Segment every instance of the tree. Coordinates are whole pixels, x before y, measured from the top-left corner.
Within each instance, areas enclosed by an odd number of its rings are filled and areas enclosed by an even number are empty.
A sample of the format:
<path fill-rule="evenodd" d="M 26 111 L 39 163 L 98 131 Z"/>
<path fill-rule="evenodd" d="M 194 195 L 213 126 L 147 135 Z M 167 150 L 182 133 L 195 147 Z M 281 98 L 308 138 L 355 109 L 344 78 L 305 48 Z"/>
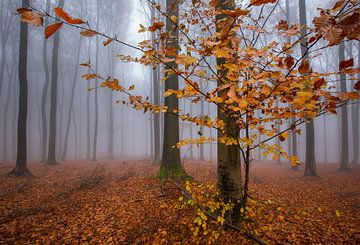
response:
<path fill-rule="evenodd" d="M 47 163 L 49 165 L 53 165 L 57 164 L 56 157 L 56 138 L 57 112 L 58 78 L 58 62 L 59 56 L 60 36 L 60 32 L 56 32 L 54 36 L 53 44 L 52 57 L 51 81 L 50 104 L 50 119 L 49 138 L 48 143 L 49 141 Z M 64 0 L 59 0 L 58 8 L 62 8 L 64 5 Z"/>
<path fill-rule="evenodd" d="M 153 126 L 154 142 L 153 140 L 154 148 L 154 161 L 157 165 L 161 163 L 161 145 L 160 140 L 161 136 L 160 119 L 160 114 L 155 113 L 153 116 Z M 153 84 L 153 103 L 159 105 L 160 103 L 160 76 L 159 67 L 151 67 L 152 80 Z M 150 5 L 151 17 L 151 19 L 155 19 L 156 16 L 155 9 Z M 156 33 L 152 31 L 151 36 L 151 37 L 154 43 L 155 43 L 156 37 Z M 154 49 L 156 50 L 157 49 L 156 45 L 154 45 Z"/>
<path fill-rule="evenodd" d="M 305 169 L 304 176 L 317 176 L 315 154 L 315 144 L 314 125 L 314 121 L 310 118 L 306 124 L 306 150 Z M 304 26 L 308 25 L 307 24 L 306 9 L 306 1 L 304 0 L 299 0 L 299 8 L 300 24 Z M 301 32 L 302 39 L 301 46 L 301 54 L 304 58 L 305 60 L 309 59 L 306 51 L 307 47 L 306 46 L 306 29 L 302 27 Z M 304 62 L 308 62 L 310 61 L 306 61 Z"/>
<path fill-rule="evenodd" d="M 92 158 L 93 161 L 96 161 L 97 157 L 97 153 L 98 133 L 99 114 L 98 95 L 98 91 L 97 87 L 98 83 L 98 79 L 96 78 L 94 82 L 95 93 L 94 108 L 95 108 L 94 131 L 93 145 Z M 99 38 L 97 35 L 96 40 L 96 42 L 95 67 L 97 73 L 99 65 Z M 97 15 L 96 26 L 98 30 L 99 28 L 100 20 L 100 16 L 98 2 L 97 3 Z"/>
<path fill-rule="evenodd" d="M 235 203 L 234 213 L 231 215 L 233 224 L 239 225 L 240 217 L 240 208 L 243 200 L 242 191 L 241 168 L 239 147 L 236 145 L 227 145 L 226 142 L 218 142 L 217 152 L 218 156 L 217 165 L 217 185 L 220 191 L 220 196 L 227 202 Z M 233 118 L 229 117 L 222 108 L 226 106 L 224 103 L 218 106 L 218 118 L 223 121 L 226 125 L 223 130 L 218 130 L 218 137 L 219 139 L 225 136 L 233 136 L 237 137 L 239 135 L 240 131 Z M 222 32 L 227 32 L 231 26 L 233 21 L 234 20 L 227 15 L 219 14 L 216 17 L 216 31 L 224 35 Z M 220 69 L 218 72 L 219 76 L 218 87 L 220 87 L 225 83 L 229 83 L 227 76 L 228 71 L 224 68 L 228 62 L 226 58 L 217 58 L 217 64 Z M 223 10 L 235 10 L 235 1 L 219 0 L 217 7 Z M 229 92 L 229 89 L 225 89 L 219 93 L 218 97 L 226 96 Z M 250 165 L 245 165 L 246 171 L 250 171 Z M 226 45 L 231 48 L 230 40 Z"/>
<path fill-rule="evenodd" d="M 44 39 L 43 42 L 43 63 L 45 76 L 44 85 L 42 92 L 41 101 L 41 125 L 42 129 L 41 140 L 41 162 L 45 162 L 46 161 L 47 141 L 48 128 L 47 123 L 47 103 L 48 92 L 50 80 L 50 74 L 48 64 L 48 56 L 47 51 L 48 43 L 46 39 Z M 46 12 L 50 12 L 50 0 L 46 0 Z M 47 20 L 45 20 L 45 25 L 47 25 Z"/>
<path fill-rule="evenodd" d="M 341 141 L 340 146 L 341 150 L 340 151 L 340 167 L 339 171 L 348 171 L 350 170 L 349 165 L 349 152 L 348 125 L 348 110 L 347 106 L 345 106 L 340 108 L 341 114 Z M 340 91 L 345 94 L 347 90 L 346 85 L 346 74 L 340 74 Z M 339 63 L 344 62 L 345 60 L 345 45 L 342 41 L 339 46 Z M 339 69 L 341 70 L 341 66 Z"/>
<path fill-rule="evenodd" d="M 165 106 L 152 104 L 147 98 L 134 94 L 134 85 L 127 88 L 120 85 L 117 79 L 104 76 L 94 70 L 90 64 L 81 64 L 90 68 L 92 73 L 83 75 L 86 80 L 99 79 L 103 82 L 100 85 L 128 96 L 127 104 L 139 110 L 158 112 L 165 112 L 165 127 L 164 154 L 159 173 L 160 177 L 175 177 L 179 172 L 184 173 L 180 161 L 179 149 L 173 148 L 174 144 L 179 147 L 189 144 L 201 144 L 217 141 L 219 150 L 218 183 L 220 194 L 216 198 L 226 205 L 221 212 L 226 213 L 226 222 L 231 223 L 233 227 L 241 222 L 246 212 L 249 190 L 251 155 L 256 149 L 261 148 L 265 156 L 269 154 L 287 156 L 281 146 L 272 143 L 278 136 L 281 142 L 287 139 L 289 130 L 299 131 L 298 126 L 327 113 L 336 113 L 336 109 L 360 97 L 358 92 L 334 93 L 326 88 L 330 73 L 345 73 L 352 77 L 360 71 L 353 67 L 352 60 L 340 64 L 340 71 L 322 73 L 317 66 L 311 67 L 307 57 L 310 52 L 316 52 L 313 47 L 319 43 L 321 50 L 340 44 L 344 40 L 352 40 L 360 38 L 360 29 L 348 28 L 349 23 L 360 24 L 359 9 L 351 2 L 339 2 L 331 9 L 322 12 L 313 21 L 315 28 L 305 30 L 302 25 L 290 25 L 285 21 L 280 21 L 274 26 L 281 37 L 302 35 L 291 43 L 281 44 L 271 39 L 267 40 L 261 36 L 267 35 L 267 24 L 279 3 L 274 0 L 251 0 L 250 4 L 236 8 L 234 1 L 215 1 L 205 2 L 194 0 L 191 4 L 191 11 L 187 12 L 184 19 L 179 20 L 179 2 L 169 0 L 166 12 L 162 12 L 160 5 L 152 4 L 166 19 L 166 33 L 162 32 L 157 42 L 161 44 L 160 50 L 154 50 L 151 40 L 146 40 L 135 46 L 124 42 L 117 37 L 98 32 L 84 25 L 85 21 L 68 17 L 56 20 L 60 23 L 82 29 L 81 34 L 88 37 L 98 36 L 106 38 L 105 43 L 114 41 L 143 53 L 141 58 L 123 55 L 118 57 L 125 62 L 136 62 L 145 65 L 164 65 L 166 69 L 165 74 Z M 191 99 L 194 104 L 202 99 L 217 106 L 218 110 L 218 117 L 195 115 L 181 111 L 178 107 L 178 98 Z M 196 139 L 184 139 L 179 142 L 179 123 L 178 118 L 199 126 L 218 129 L 218 137 L 214 139 L 201 136 Z M 160 21 L 156 21 L 149 27 L 140 26 L 139 32 L 150 32 L 161 31 L 165 24 Z M 215 84 L 215 88 L 203 91 L 201 86 L 195 81 L 200 76 L 206 82 Z M 202 27 L 203 35 L 193 35 L 184 23 Z M 275 124 L 280 123 L 284 126 L 292 118 L 297 118 L 290 127 L 279 130 Z M 300 46 L 305 48 L 300 56 L 293 51 Z M 216 58 L 217 66 L 212 65 L 207 58 Z M 298 164 L 298 158 L 288 157 L 294 165 Z M 184 85 L 180 90 L 178 84 L 180 77 Z M 300 2 L 301 8 L 305 10 L 305 2 Z M 337 30 L 329 36 L 329 30 Z M 359 90 L 360 84 L 356 83 L 355 88 Z M 264 18 L 262 13 L 268 13 L 268 17 Z M 202 21 L 193 21 L 199 16 Z M 320 45 L 320 40 L 324 40 L 324 46 Z M 182 40 L 181 51 L 178 41 Z M 199 65 L 204 62 L 206 69 Z M 282 103 L 276 106 L 276 100 Z M 260 38 L 266 43 L 259 43 Z M 252 14 L 258 10 L 258 15 Z M 259 141 L 258 134 L 262 135 Z"/>
<path fill-rule="evenodd" d="M 359 103 L 356 103 L 356 104 L 352 106 L 352 117 L 353 137 L 353 159 L 351 163 L 355 165 L 356 165 L 360 164 L 359 159 L 359 131 L 360 133 L 359 126 L 359 116 L 360 108 Z M 358 66 L 360 66 L 360 42 L 358 45 Z M 360 80 L 360 74 L 358 74 L 358 80 Z"/>
<path fill-rule="evenodd" d="M 180 148 L 174 147 L 179 141 L 179 120 L 177 116 L 169 114 L 165 114 L 164 121 L 164 133 L 163 150 L 160 168 L 157 176 L 161 179 L 165 179 L 169 177 L 174 178 L 183 178 L 186 174 L 181 164 L 180 155 Z M 173 54 L 169 55 L 169 59 L 175 58 L 179 51 L 179 31 L 173 21 L 169 17 L 166 22 L 166 27 L 167 33 L 171 32 L 173 34 L 167 37 L 166 42 L 166 47 L 173 50 Z M 177 70 L 177 64 L 174 62 L 168 62 L 166 65 L 168 69 L 167 71 L 165 83 L 165 91 L 174 90 L 178 90 L 179 86 L 179 78 L 171 69 Z M 172 19 L 178 20 L 179 16 L 179 2 L 175 0 L 166 0 L 166 9 L 169 16 L 176 16 Z M 178 109 L 178 98 L 174 95 L 165 98 L 164 105 L 168 107 L 168 109 L 172 111 Z"/>
<path fill-rule="evenodd" d="M 66 159 L 68 144 L 68 139 L 70 128 L 71 121 L 74 108 L 74 99 L 75 95 L 76 87 L 78 76 L 78 66 L 80 59 L 80 53 L 82 41 L 82 38 L 80 37 L 78 44 L 76 55 L 76 59 L 74 77 L 72 82 L 71 91 L 70 101 L 67 119 L 65 135 L 64 144 L 61 160 L 65 160 Z"/>
<path fill-rule="evenodd" d="M 23 22 L 22 21 L 20 28 L 20 37 L 19 60 L 18 70 L 19 80 L 19 109 L 18 113 L 17 152 L 16 165 L 14 169 L 9 173 L 12 176 L 31 176 L 31 174 L 27 167 L 27 127 L 28 105 L 28 93 L 27 70 L 27 66 L 28 38 L 28 24 Z M 29 8 L 29 0 L 22 0 L 22 8 Z"/>

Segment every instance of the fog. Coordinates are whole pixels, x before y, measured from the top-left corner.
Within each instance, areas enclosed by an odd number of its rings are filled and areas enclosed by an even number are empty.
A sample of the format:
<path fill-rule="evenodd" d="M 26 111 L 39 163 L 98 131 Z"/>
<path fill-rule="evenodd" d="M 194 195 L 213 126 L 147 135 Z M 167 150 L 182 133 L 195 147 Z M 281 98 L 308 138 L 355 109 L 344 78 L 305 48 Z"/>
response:
<path fill-rule="evenodd" d="M 113 158 L 118 160 L 133 159 L 153 159 L 153 116 L 150 112 L 143 113 L 121 103 L 123 96 L 108 89 L 99 87 L 100 82 L 94 80 L 88 81 L 80 77 L 88 72 L 87 68 L 78 65 L 90 60 L 93 65 L 98 64 L 97 69 L 100 74 L 117 78 L 123 86 L 135 85 L 136 94 L 153 99 L 152 68 L 132 63 L 124 63 L 116 57 L 120 54 L 136 56 L 141 55 L 130 48 L 114 42 L 104 48 L 102 38 L 82 38 L 74 28 L 64 26 L 60 32 L 58 94 L 57 105 L 56 152 L 58 160 L 92 159 L 96 160 Z M 18 103 L 19 89 L 17 68 L 18 64 L 20 21 L 15 12 L 21 5 L 20 1 L 4 1 L 0 1 L 0 27 L 1 33 L 0 70 L 0 163 L 13 164 L 16 158 Z M 120 0 L 112 1 L 80 0 L 82 1 L 65 1 L 64 9 L 74 16 L 87 20 L 90 26 L 101 32 L 111 35 L 116 35 L 120 40 L 136 46 L 142 40 L 150 38 L 147 33 L 138 33 L 140 23 L 148 27 L 150 20 L 150 11 L 146 1 L 133 0 L 129 1 Z M 46 81 L 44 63 L 44 43 L 45 45 L 48 70 L 51 76 L 51 58 L 53 43 L 53 36 L 44 42 L 44 29 L 30 26 L 29 30 L 28 59 L 28 87 L 29 91 L 28 106 L 29 112 L 27 125 L 28 133 L 28 159 L 32 162 L 42 161 L 42 147 L 43 125 L 41 117 L 42 95 Z M 339 163 L 340 154 L 340 129 L 339 118 L 332 115 L 326 115 L 315 119 L 316 157 L 317 162 Z M 316 57 L 311 61 L 313 66 L 334 70 L 338 65 L 338 50 L 336 48 L 325 51 L 326 55 Z M 180 122 L 180 138 L 197 138 L 201 127 Z M 318 12 L 316 8 L 331 6 L 334 1 L 306 1 L 309 7 L 308 20 L 312 19 Z M 198 160 L 200 156 L 199 146 L 181 148 L 181 153 L 184 160 L 191 159 Z M 206 161 L 216 162 L 216 143 L 203 146 Z M 359 47 L 356 42 L 348 42 L 346 49 L 346 57 L 358 57 Z M 297 2 L 290 1 L 291 6 L 290 17 L 292 23 L 299 23 Z M 305 138 L 304 133 L 298 137 L 299 158 L 304 162 Z M 47 122 L 49 124 L 50 100 L 50 85 L 46 94 L 45 107 Z M 285 19 L 284 0 L 275 13 L 276 19 Z M 204 113 L 214 118 L 216 114 L 216 108 L 205 104 Z M 38 9 L 46 10 L 46 1 L 31 1 L 31 5 Z M 96 96 L 98 101 L 98 115 L 97 136 L 95 140 Z M 350 111 L 355 107 L 351 105 L 349 112 L 349 123 L 356 116 L 358 121 L 359 113 Z M 181 101 L 181 108 L 188 112 L 190 108 L 190 101 Z M 196 114 L 201 112 L 200 104 L 193 104 L 191 113 Z M 216 130 L 204 129 L 204 136 L 216 136 Z M 63 159 L 68 121 L 69 125 L 66 155 Z M 350 123 L 349 134 L 349 145 L 352 146 L 353 132 Z M 350 159 L 359 152 L 350 147 L 349 151 Z M 289 140 L 282 142 L 284 149 L 290 149 Z M 253 157 L 257 159 L 267 159 L 255 152 Z M 55 1 L 50 1 L 50 10 L 56 6 Z M 113 153 L 111 149 L 111 137 L 113 137 Z M 49 125 L 46 125 L 48 136 Z M 71 106 L 72 96 L 75 97 Z M 186 3 L 181 7 L 186 9 Z M 340 85 L 335 81 L 334 86 Z"/>

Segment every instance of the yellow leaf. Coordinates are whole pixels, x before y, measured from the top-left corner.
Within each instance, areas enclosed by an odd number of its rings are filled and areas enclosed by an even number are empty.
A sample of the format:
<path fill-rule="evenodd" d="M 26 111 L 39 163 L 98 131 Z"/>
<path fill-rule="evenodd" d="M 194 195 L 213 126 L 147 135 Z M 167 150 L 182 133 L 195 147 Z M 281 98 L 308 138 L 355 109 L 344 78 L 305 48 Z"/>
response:
<path fill-rule="evenodd" d="M 335 213 L 337 217 L 340 217 L 341 215 L 340 211 L 336 210 L 335 209 Z"/>
<path fill-rule="evenodd" d="M 174 15 L 173 14 L 170 18 L 172 22 L 176 23 L 177 21 L 177 17 Z"/>

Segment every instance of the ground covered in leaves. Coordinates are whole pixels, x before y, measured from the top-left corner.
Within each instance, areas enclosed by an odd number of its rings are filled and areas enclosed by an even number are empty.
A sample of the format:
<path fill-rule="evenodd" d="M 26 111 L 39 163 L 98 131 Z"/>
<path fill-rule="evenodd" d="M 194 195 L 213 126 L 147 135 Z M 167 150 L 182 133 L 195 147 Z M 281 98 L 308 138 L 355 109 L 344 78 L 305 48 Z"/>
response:
<path fill-rule="evenodd" d="M 0 244 L 64 244 L 88 243 L 93 244 L 105 243 L 126 244 L 182 244 L 205 243 L 200 236 L 196 238 L 193 234 L 195 211 L 193 206 L 181 207 L 179 199 L 181 192 L 171 183 L 160 183 L 154 176 L 158 167 L 146 161 L 111 162 L 107 161 L 97 162 L 68 162 L 52 167 L 36 164 L 29 165 L 34 178 L 15 178 L 6 176 L 12 166 L 0 166 Z M 253 164 L 251 183 L 251 198 L 256 204 L 256 215 L 252 218 L 258 229 L 256 233 L 261 239 L 269 243 L 321 243 L 325 244 L 344 243 L 360 244 L 360 169 L 356 167 L 349 173 L 337 173 L 338 164 L 320 164 L 318 170 L 322 178 L 302 178 L 302 171 L 297 172 L 289 171 L 289 166 L 267 162 Z M 204 163 L 188 163 L 185 169 L 194 177 L 194 181 L 199 184 L 214 183 L 216 179 L 216 165 Z M 217 244 L 254 243 L 242 235 L 228 228 L 220 234 Z M 209 225 L 206 229 L 215 229 Z"/>

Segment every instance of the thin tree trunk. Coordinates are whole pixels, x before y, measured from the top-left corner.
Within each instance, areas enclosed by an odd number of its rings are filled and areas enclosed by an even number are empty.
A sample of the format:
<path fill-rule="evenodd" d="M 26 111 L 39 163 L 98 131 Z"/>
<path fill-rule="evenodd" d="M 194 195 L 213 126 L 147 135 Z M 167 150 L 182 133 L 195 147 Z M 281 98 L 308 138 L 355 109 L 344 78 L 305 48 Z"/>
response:
<path fill-rule="evenodd" d="M 15 63 L 16 59 L 13 59 L 13 64 L 12 66 L 8 68 L 9 72 L 8 77 L 8 82 L 9 80 L 7 91 L 5 106 L 3 121 L 4 122 L 3 129 L 3 149 L 2 153 L 3 157 L 3 161 L 6 162 L 9 160 L 8 157 L 8 150 L 7 146 L 9 145 L 8 138 L 8 118 L 9 118 L 8 114 L 10 105 L 11 93 L 11 85 L 12 83 L 15 79 L 15 74 L 16 70 L 15 69 L 16 65 Z"/>
<path fill-rule="evenodd" d="M 348 107 L 346 106 L 342 106 L 340 110 L 341 112 L 341 152 L 340 167 L 339 171 L 348 171 L 350 170 L 349 165 L 349 139 L 348 130 L 349 132 L 348 125 Z M 345 45 L 342 41 L 339 46 L 339 62 L 345 60 Z M 345 92 L 347 91 L 346 84 L 346 75 L 341 73 L 340 78 L 340 84 L 341 92 Z"/>
<path fill-rule="evenodd" d="M 200 149 L 200 161 L 204 161 L 205 157 L 204 159 L 204 144 L 200 144 L 199 148 L 200 147 L 199 151 Z M 205 100 L 201 99 L 200 104 L 200 111 L 201 109 L 200 115 L 203 116 L 204 116 L 204 101 Z M 201 126 L 200 131 L 201 137 L 204 133 L 204 128 L 202 127 Z"/>
<path fill-rule="evenodd" d="M 95 109 L 94 129 L 93 147 L 92 158 L 93 161 L 96 161 L 97 157 L 97 151 L 98 131 L 98 119 L 99 115 L 98 102 L 98 89 L 97 87 L 98 83 L 98 79 L 95 79 L 95 85 L 94 83 L 95 89 L 95 105 L 94 103 Z M 99 38 L 100 37 L 96 36 L 96 53 L 95 68 L 96 72 L 98 72 L 99 54 Z M 98 31 L 99 28 L 100 15 L 99 12 L 99 6 L 97 6 L 97 23 L 96 27 Z"/>
<path fill-rule="evenodd" d="M 91 121 L 90 112 L 90 84 L 88 81 L 87 85 L 87 89 L 86 104 L 86 128 L 87 132 L 86 137 L 86 159 L 89 160 L 91 155 L 91 128 L 90 119 Z M 91 48 L 91 39 L 89 39 L 88 50 L 88 55 L 90 56 Z M 90 61 L 90 57 L 89 58 Z"/>
<path fill-rule="evenodd" d="M 28 104 L 28 94 L 27 71 L 28 33 L 28 25 L 22 21 L 20 29 L 20 37 L 19 60 L 18 72 L 19 74 L 19 103 L 18 126 L 18 130 L 17 153 L 16 166 L 10 173 L 10 175 L 15 176 L 31 176 L 31 174 L 27 167 L 27 126 Z M 22 8 L 29 8 L 29 0 L 22 0 Z"/>
<path fill-rule="evenodd" d="M 64 160 L 66 159 L 67 150 L 68 146 L 68 139 L 70 128 L 71 121 L 72 117 L 72 113 L 74 104 L 74 100 L 76 87 L 78 75 L 78 70 L 80 57 L 80 53 L 82 41 L 82 38 L 80 38 L 78 42 L 77 52 L 76 59 L 74 76 L 72 85 L 71 90 L 71 95 L 70 99 L 69 110 L 67 120 L 65 136 L 64 142 L 64 146 L 61 159 Z"/>
<path fill-rule="evenodd" d="M 58 59 L 59 55 L 60 37 L 60 33 L 59 31 L 54 34 L 54 42 L 52 56 L 52 67 L 51 90 L 51 96 L 50 115 L 50 119 L 49 142 L 48 152 L 47 165 L 53 165 L 57 164 L 56 157 L 56 134 L 57 114 L 57 110 L 58 80 Z M 64 0 L 60 0 L 58 6 L 62 8 L 64 5 Z"/>
<path fill-rule="evenodd" d="M 358 100 L 356 104 L 352 106 L 352 115 L 353 135 L 353 159 L 351 163 L 355 165 L 359 165 L 360 164 L 359 159 L 359 154 L 360 150 L 359 145 L 359 118 L 360 108 L 359 103 L 360 101 Z M 358 45 L 358 66 L 360 66 L 360 42 Z M 360 74 L 358 74 L 358 80 L 360 80 Z"/>

